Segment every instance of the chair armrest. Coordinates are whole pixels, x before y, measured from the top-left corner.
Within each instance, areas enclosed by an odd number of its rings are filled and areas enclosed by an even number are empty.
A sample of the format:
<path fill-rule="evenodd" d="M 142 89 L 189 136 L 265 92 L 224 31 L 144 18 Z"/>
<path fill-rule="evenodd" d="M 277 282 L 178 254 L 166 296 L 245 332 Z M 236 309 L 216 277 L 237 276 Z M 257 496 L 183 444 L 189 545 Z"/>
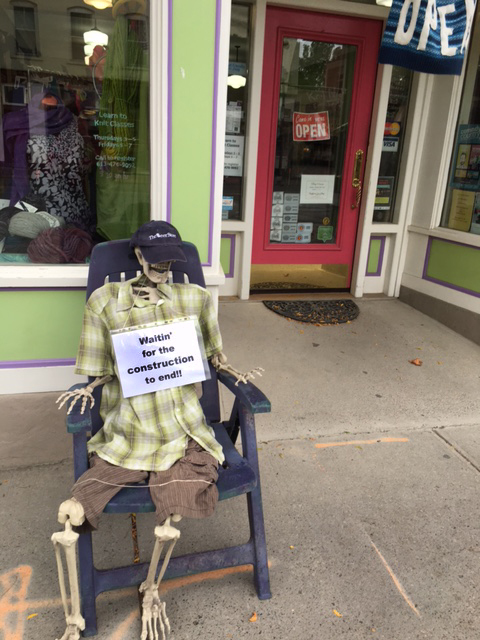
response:
<path fill-rule="evenodd" d="M 83 414 L 81 413 L 82 401 L 80 398 L 73 406 L 71 413 L 67 414 L 66 420 L 67 428 L 67 432 L 74 434 L 84 431 L 91 431 L 92 427 L 92 421 L 90 409 L 90 403 L 86 404 Z M 68 391 L 71 392 L 86 387 L 88 383 L 86 384 L 81 383 L 72 386 Z M 66 404 L 67 408 L 71 405 L 69 400 Z"/>
<path fill-rule="evenodd" d="M 235 384 L 237 380 L 234 376 L 224 371 L 217 372 L 218 380 L 224 384 L 235 396 L 238 400 L 254 414 L 261 413 L 267 413 L 271 411 L 271 404 L 267 397 L 253 384 L 251 382 Z"/>

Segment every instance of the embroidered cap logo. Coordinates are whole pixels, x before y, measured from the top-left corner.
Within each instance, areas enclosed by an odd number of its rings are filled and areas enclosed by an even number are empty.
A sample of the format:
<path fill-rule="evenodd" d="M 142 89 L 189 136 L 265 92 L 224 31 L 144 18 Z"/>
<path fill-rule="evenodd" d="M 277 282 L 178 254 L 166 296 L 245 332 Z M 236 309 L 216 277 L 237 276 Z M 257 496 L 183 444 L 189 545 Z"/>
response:
<path fill-rule="evenodd" d="M 174 238 L 178 237 L 174 234 L 167 232 L 169 233 L 161 234 L 157 233 L 149 236 L 149 239 L 152 240 L 156 238 L 165 238 L 169 237 Z"/>

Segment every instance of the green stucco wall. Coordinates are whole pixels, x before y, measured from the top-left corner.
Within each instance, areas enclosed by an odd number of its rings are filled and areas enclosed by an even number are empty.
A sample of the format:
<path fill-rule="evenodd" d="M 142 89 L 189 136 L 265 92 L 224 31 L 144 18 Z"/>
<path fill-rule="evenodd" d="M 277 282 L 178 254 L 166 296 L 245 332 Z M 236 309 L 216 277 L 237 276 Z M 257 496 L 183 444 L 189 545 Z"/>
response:
<path fill-rule="evenodd" d="M 380 252 L 382 243 L 380 239 L 371 239 L 370 244 L 369 254 L 367 268 L 367 274 L 375 274 L 378 268 Z"/>
<path fill-rule="evenodd" d="M 0 361 L 12 361 L 75 358 L 80 335 L 85 299 L 85 291 L 14 291 L 0 293 L 2 312 L 0 319 L 0 330 L 2 337 L 0 344 Z"/>
<path fill-rule="evenodd" d="M 223 238 L 223 236 L 221 240 L 220 261 L 223 270 L 225 274 L 229 274 L 230 264 L 230 258 L 232 239 L 229 237 Z"/>
<path fill-rule="evenodd" d="M 426 276 L 475 293 L 480 293 L 480 249 L 432 238 Z"/>
<path fill-rule="evenodd" d="M 171 221 L 180 231 L 183 238 L 196 243 L 202 262 L 206 262 L 208 258 L 212 129 L 215 35 L 215 0 L 173 0 L 172 125 L 172 204 Z"/>

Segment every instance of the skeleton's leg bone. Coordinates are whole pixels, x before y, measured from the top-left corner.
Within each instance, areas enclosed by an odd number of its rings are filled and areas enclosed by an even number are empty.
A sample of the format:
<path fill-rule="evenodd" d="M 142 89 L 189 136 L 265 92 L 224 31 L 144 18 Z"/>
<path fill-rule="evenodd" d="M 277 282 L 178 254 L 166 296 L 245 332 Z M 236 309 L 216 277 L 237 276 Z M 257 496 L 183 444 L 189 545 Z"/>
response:
<path fill-rule="evenodd" d="M 56 559 L 60 590 L 62 603 L 64 610 L 65 618 L 67 618 L 69 614 L 68 605 L 68 600 L 66 592 L 65 584 L 63 563 L 62 562 L 60 544 L 52 538 L 52 542 L 53 542 Z"/>
<path fill-rule="evenodd" d="M 170 632 L 170 625 L 166 613 L 165 603 L 161 602 L 158 593 L 159 585 L 164 575 L 170 559 L 174 547 L 180 535 L 180 531 L 174 527 L 170 525 L 170 518 L 167 519 L 163 525 L 155 528 L 155 544 L 148 572 L 147 578 L 140 586 L 139 591 L 144 593 L 143 603 L 142 626 L 141 640 L 158 640 L 160 637 L 165 640 L 165 628 Z M 157 581 L 155 578 L 161 555 L 164 546 L 167 541 L 169 544 Z"/>
<path fill-rule="evenodd" d="M 80 633 L 85 627 L 85 621 L 80 612 L 80 600 L 76 559 L 76 546 L 79 535 L 72 531 L 70 520 L 68 518 L 65 524 L 65 530 L 52 535 L 52 540 L 55 551 L 59 576 L 59 582 L 62 601 L 66 618 L 67 628 L 61 640 L 76 640 L 80 638 Z M 65 555 L 69 582 L 71 604 L 71 608 L 69 613 L 68 601 L 66 591 L 60 546 L 63 547 Z"/>

